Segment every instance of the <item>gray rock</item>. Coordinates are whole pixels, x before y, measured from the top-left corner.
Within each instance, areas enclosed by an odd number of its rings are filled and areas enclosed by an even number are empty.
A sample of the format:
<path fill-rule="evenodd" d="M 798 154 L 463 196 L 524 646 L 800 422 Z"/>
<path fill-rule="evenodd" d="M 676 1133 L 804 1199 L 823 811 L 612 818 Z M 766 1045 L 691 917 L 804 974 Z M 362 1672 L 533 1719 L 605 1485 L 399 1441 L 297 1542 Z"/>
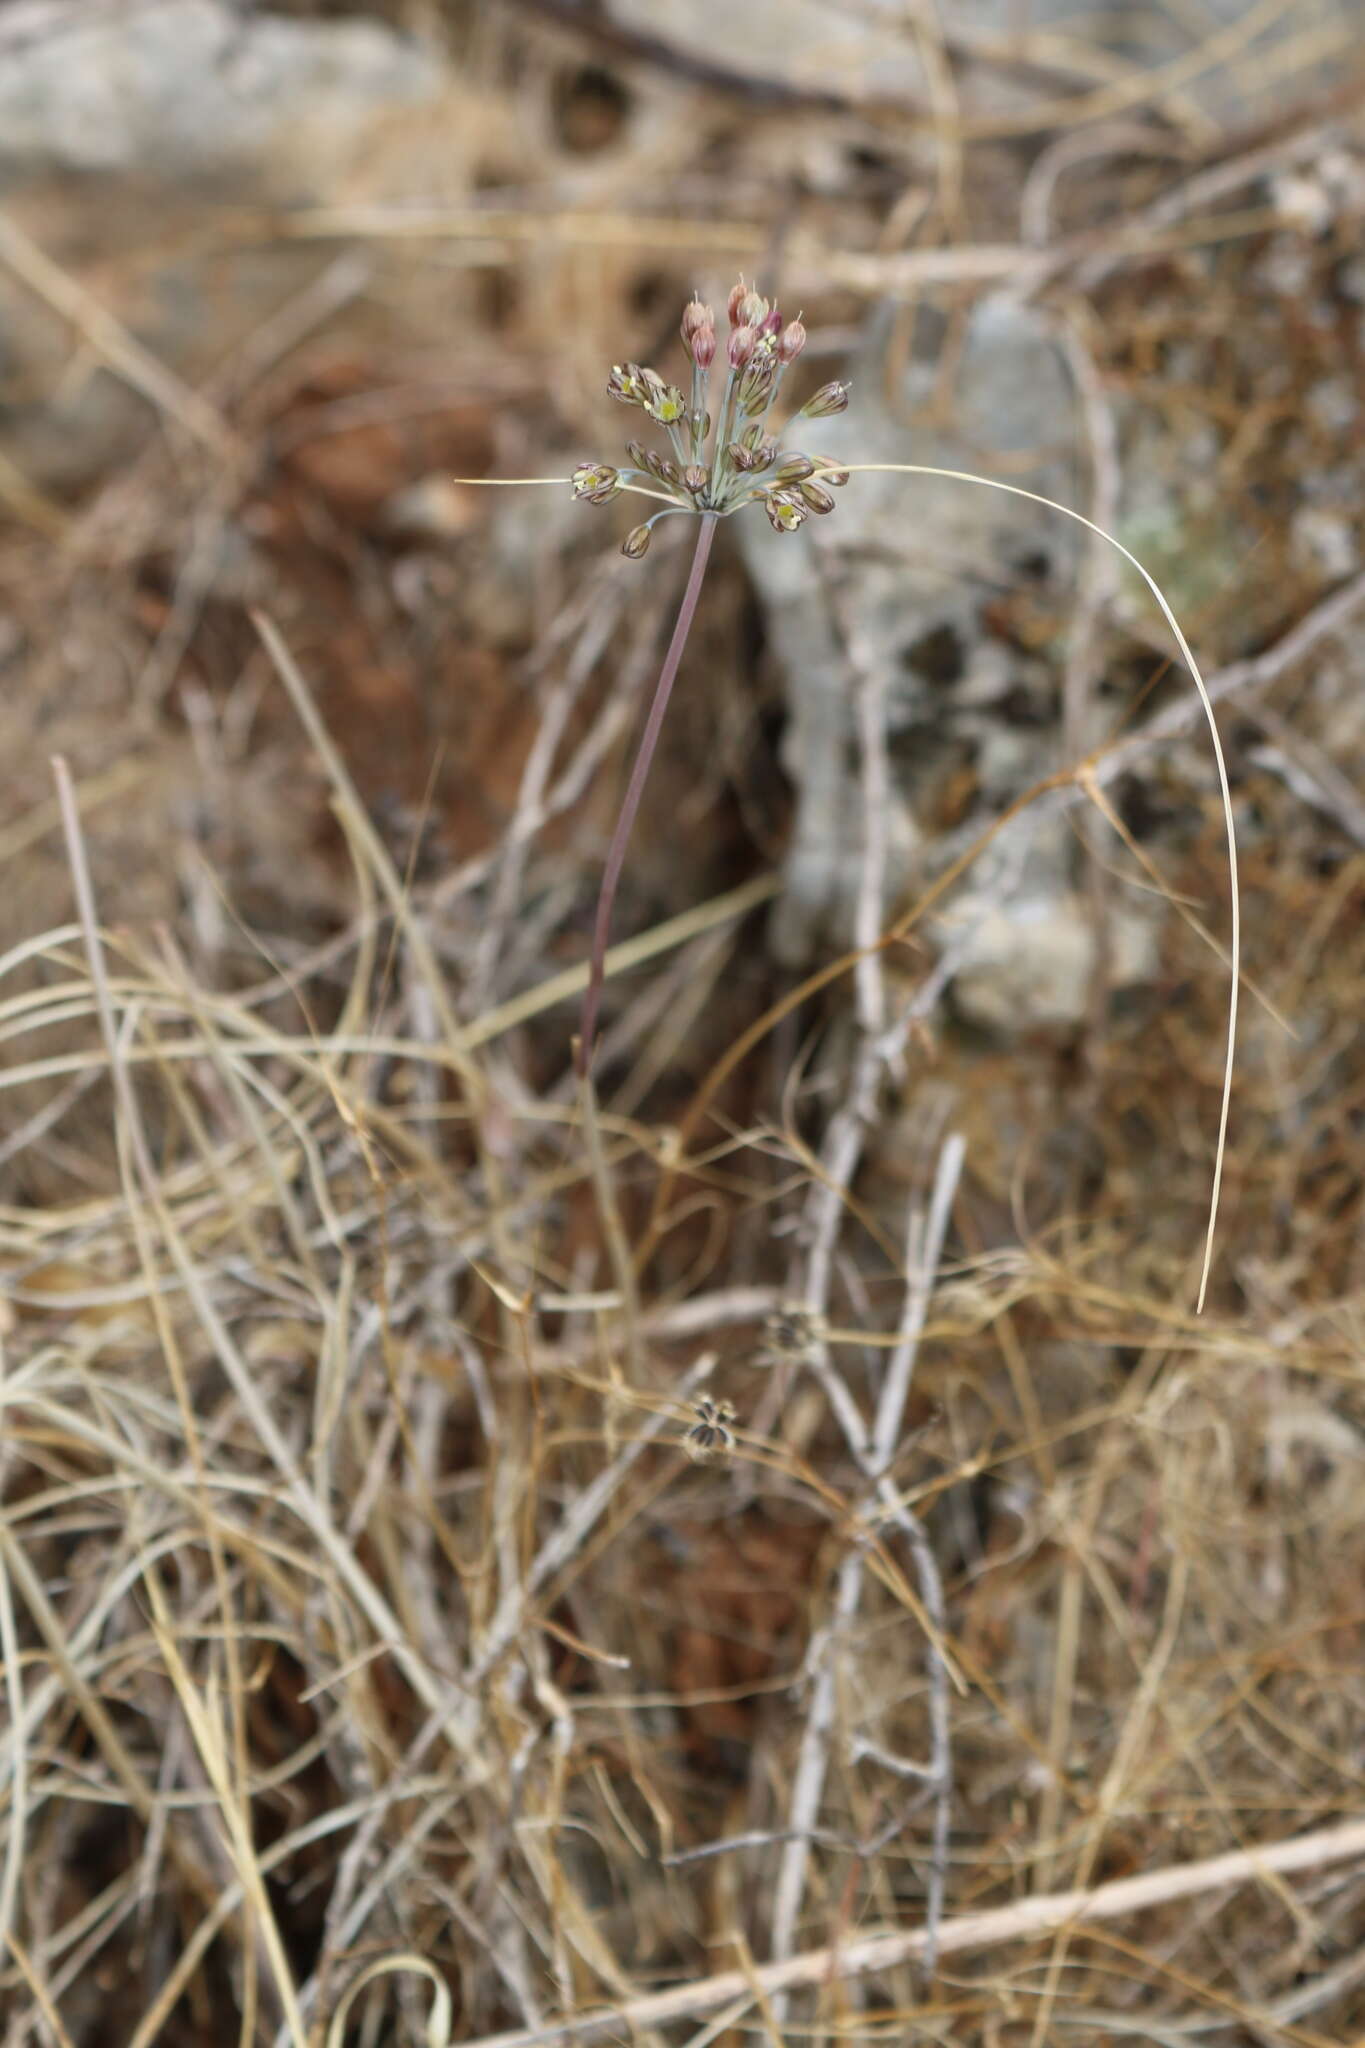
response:
<path fill-rule="evenodd" d="M 1007 115 L 1048 106 L 1165 65 L 1183 66 L 1170 97 L 1182 112 L 1243 121 L 1304 99 L 1332 82 L 1334 52 L 1329 41 L 1319 57 L 1304 56 L 1301 9 L 1286 5 L 1273 20 L 1261 21 L 1262 0 L 1203 0 L 1197 22 L 1181 9 L 1154 7 L 1140 0 L 960 0 L 939 10 L 935 27 L 946 39 L 954 69 L 954 88 L 960 108 L 969 115 Z M 934 88 L 923 67 L 923 27 L 900 0 L 875 0 L 847 9 L 823 0 L 751 0 L 741 9 L 724 0 L 631 0 L 629 25 L 761 82 L 838 92 L 852 99 L 894 97 L 931 105 Z M 1224 33 L 1223 61 L 1189 62 L 1200 43 Z M 1050 77 L 1010 61 L 1011 50 L 1021 47 L 1032 55 L 1042 51 Z M 1357 0 L 1341 0 L 1345 22 L 1357 11 Z M 1108 78 L 1095 62 L 1102 53 L 1111 60 Z M 934 145 L 927 135 L 922 141 L 927 158 Z M 1273 61 L 1282 44 L 1286 61 Z M 987 61 L 969 61 L 975 50 Z"/>
<path fill-rule="evenodd" d="M 243 11 L 228 0 L 91 0 L 26 38 L 0 43 L 0 190 L 7 218 L 168 367 L 193 385 L 316 279 L 332 257 L 305 242 L 265 237 L 216 244 L 202 233 L 206 207 L 226 201 L 237 207 L 332 199 L 363 162 L 367 197 L 375 197 L 377 144 L 421 106 L 436 105 L 449 80 L 435 53 L 374 23 L 303 22 Z M 148 407 L 31 288 L 0 267 L 0 413 L 7 452 L 34 487 L 75 494 L 128 458 L 146 441 Z M 148 223 L 166 255 L 148 264 Z"/>
<path fill-rule="evenodd" d="M 0 174 L 54 167 L 73 171 L 210 174 L 248 160 L 268 160 L 283 183 L 315 187 L 380 107 L 428 102 L 440 88 L 441 69 L 433 53 L 373 22 L 312 23 L 241 12 L 223 0 L 159 0 L 157 5 L 91 9 L 86 17 L 6 52 L 0 67 Z"/>
<path fill-rule="evenodd" d="M 778 536 L 752 515 L 740 521 L 747 558 L 767 610 L 773 642 L 787 676 L 790 713 L 784 760 L 799 795 L 784 894 L 773 925 L 773 944 L 784 964 L 801 965 L 826 946 L 848 943 L 864 838 L 853 696 L 855 668 L 882 674 L 895 769 L 887 896 L 897 895 L 925 860 L 924 827 L 946 767 L 972 753 L 983 792 L 1002 800 L 1051 766 L 1056 733 L 1002 725 L 999 702 L 1046 683 L 1039 669 L 985 633 L 984 612 L 1003 579 L 1015 584 L 1022 560 L 1068 578 L 1076 555 L 1075 530 L 1063 519 L 993 490 L 947 478 L 867 473 L 853 478 L 832 516 L 792 537 Z M 934 394 L 938 363 L 928 356 L 910 366 L 894 411 L 883 398 L 880 332 L 874 330 L 854 371 L 854 400 L 846 416 L 793 430 L 788 442 L 849 461 L 914 462 L 952 469 L 999 470 L 1011 481 L 1069 503 L 1076 501 L 1076 410 L 1067 372 L 1042 316 L 1001 293 L 981 299 L 970 319 L 952 388 L 954 433 L 930 433 L 906 423 Z M 857 663 L 851 666 L 843 636 L 849 621 L 856 623 Z"/>
<path fill-rule="evenodd" d="M 1054 873 L 1049 887 L 1019 890 L 1003 903 L 978 890 L 956 898 L 951 915 L 937 922 L 945 943 L 957 932 L 964 934 L 952 988 L 957 1009 L 974 1023 L 1002 1033 L 1070 1026 L 1085 1016 L 1098 955 L 1094 914 L 1084 898 Z M 1106 977 L 1109 988 L 1123 988 L 1151 980 L 1159 969 L 1159 928 L 1150 913 L 1116 907 L 1106 921 Z"/>

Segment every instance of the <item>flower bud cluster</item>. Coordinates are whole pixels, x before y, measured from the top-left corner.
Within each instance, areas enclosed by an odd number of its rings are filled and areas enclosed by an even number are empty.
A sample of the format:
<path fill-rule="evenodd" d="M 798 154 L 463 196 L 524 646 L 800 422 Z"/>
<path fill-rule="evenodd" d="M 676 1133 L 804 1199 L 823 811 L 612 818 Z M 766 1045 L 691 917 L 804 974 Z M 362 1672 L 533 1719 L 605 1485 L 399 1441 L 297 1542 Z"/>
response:
<path fill-rule="evenodd" d="M 631 467 L 621 470 L 602 463 L 584 463 L 572 473 L 574 496 L 596 505 L 626 490 L 663 500 L 663 509 L 630 532 L 622 551 L 634 560 L 646 553 L 654 523 L 672 510 L 724 516 L 759 502 L 776 532 L 793 532 L 811 515 L 833 510 L 832 490 L 848 481 L 849 474 L 799 452 L 783 452 L 767 425 L 785 375 L 804 350 L 808 335 L 800 319 L 785 320 L 779 310 L 740 278 L 727 297 L 728 333 L 722 356 L 712 308 L 695 297 L 684 308 L 679 333 L 692 369 L 690 393 L 668 383 L 654 370 L 631 361 L 611 367 L 607 392 L 621 404 L 636 407 L 667 434 L 672 454 L 662 454 L 633 439 L 626 445 Z M 826 383 L 801 409 L 798 417 L 820 419 L 843 412 L 849 403 L 846 383 Z M 716 365 L 724 381 L 711 411 L 710 378 Z"/>

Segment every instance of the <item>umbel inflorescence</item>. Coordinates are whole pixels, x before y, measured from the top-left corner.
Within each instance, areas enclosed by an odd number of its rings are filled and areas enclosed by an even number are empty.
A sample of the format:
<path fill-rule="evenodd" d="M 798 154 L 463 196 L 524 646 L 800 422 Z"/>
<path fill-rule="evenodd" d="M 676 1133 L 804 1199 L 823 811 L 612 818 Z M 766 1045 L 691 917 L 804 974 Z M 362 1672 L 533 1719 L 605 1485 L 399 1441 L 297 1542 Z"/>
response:
<path fill-rule="evenodd" d="M 691 364 L 690 391 L 666 382 L 655 370 L 632 363 L 613 366 L 606 389 L 615 400 L 638 409 L 667 436 L 670 455 L 631 440 L 627 445 L 628 467 L 583 463 L 572 473 L 574 495 L 595 505 L 608 502 L 624 490 L 664 500 L 664 509 L 631 530 L 621 550 L 633 560 L 645 554 L 656 521 L 677 512 L 725 517 L 757 502 L 778 532 L 795 532 L 811 514 L 826 514 L 834 508 L 833 490 L 848 482 L 847 472 L 782 446 L 769 427 L 786 372 L 800 355 L 808 338 L 799 317 L 789 321 L 741 279 L 730 292 L 723 381 L 712 416 L 712 382 L 719 349 L 713 309 L 694 298 L 684 310 L 680 337 Z M 799 411 L 797 418 L 823 418 L 846 410 L 848 386 L 837 381 L 825 384 Z"/>

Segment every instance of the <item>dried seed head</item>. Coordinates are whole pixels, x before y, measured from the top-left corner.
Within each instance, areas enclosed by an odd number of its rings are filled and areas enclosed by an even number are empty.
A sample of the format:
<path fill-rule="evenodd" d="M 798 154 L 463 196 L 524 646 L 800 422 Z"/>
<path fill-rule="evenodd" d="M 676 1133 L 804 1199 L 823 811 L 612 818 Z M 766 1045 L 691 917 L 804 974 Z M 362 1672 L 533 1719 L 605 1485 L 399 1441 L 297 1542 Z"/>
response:
<path fill-rule="evenodd" d="M 650 544 L 651 532 L 649 523 L 644 523 L 632 529 L 622 544 L 621 552 L 628 558 L 634 560 L 641 558 L 646 552 Z"/>
<path fill-rule="evenodd" d="M 804 523 L 807 516 L 807 509 L 794 490 L 768 490 L 763 496 L 764 508 L 774 529 L 780 533 L 794 532 Z"/>
<path fill-rule="evenodd" d="M 583 463 L 573 471 L 571 480 L 575 497 L 597 504 L 605 503 L 619 493 L 621 486 L 619 473 L 613 466 L 605 464 Z"/>
<path fill-rule="evenodd" d="M 849 385 L 836 380 L 823 385 L 801 409 L 799 416 L 814 419 L 829 417 L 843 412 L 847 409 Z"/>
<path fill-rule="evenodd" d="M 801 320 L 797 318 L 787 323 L 780 333 L 777 340 L 777 350 L 780 361 L 785 365 L 792 363 L 803 351 L 807 338 L 807 332 Z"/>
<path fill-rule="evenodd" d="M 728 360 L 732 368 L 742 368 L 749 363 L 752 357 L 757 338 L 754 328 L 750 325 L 745 324 L 733 329 L 728 344 Z"/>
<path fill-rule="evenodd" d="M 823 1324 L 818 1316 L 801 1304 L 785 1304 L 768 1316 L 765 1322 L 762 1343 L 753 1363 L 765 1367 L 804 1364 L 814 1355 L 821 1339 Z"/>
<path fill-rule="evenodd" d="M 729 1425 L 735 1421 L 735 1411 L 728 1401 L 716 1402 L 704 1395 L 694 1405 L 698 1421 L 688 1429 L 681 1445 L 692 1462 L 708 1465 L 726 1464 L 734 1453 L 735 1441 Z"/>

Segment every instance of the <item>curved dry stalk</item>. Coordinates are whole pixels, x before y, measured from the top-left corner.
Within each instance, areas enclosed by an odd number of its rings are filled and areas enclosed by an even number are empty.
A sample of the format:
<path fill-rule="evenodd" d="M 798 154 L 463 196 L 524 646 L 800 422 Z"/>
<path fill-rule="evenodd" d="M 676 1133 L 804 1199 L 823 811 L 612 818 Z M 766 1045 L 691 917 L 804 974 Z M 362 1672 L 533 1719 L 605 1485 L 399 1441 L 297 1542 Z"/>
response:
<path fill-rule="evenodd" d="M 848 474 L 873 473 L 916 475 L 974 484 L 1039 505 L 1071 520 L 1110 545 L 1138 572 L 1155 599 L 1194 682 L 1207 721 L 1215 757 L 1229 850 L 1231 913 L 1229 1012 L 1223 1086 L 1209 1216 L 1197 1306 L 1202 1313 L 1210 1274 L 1225 1155 L 1235 1051 L 1241 952 L 1241 922 L 1236 835 L 1227 769 L 1211 698 L 1190 645 L 1162 589 L 1140 560 L 1113 534 L 1077 510 L 1027 488 L 969 472 L 923 464 L 891 463 L 827 464 Z"/>

